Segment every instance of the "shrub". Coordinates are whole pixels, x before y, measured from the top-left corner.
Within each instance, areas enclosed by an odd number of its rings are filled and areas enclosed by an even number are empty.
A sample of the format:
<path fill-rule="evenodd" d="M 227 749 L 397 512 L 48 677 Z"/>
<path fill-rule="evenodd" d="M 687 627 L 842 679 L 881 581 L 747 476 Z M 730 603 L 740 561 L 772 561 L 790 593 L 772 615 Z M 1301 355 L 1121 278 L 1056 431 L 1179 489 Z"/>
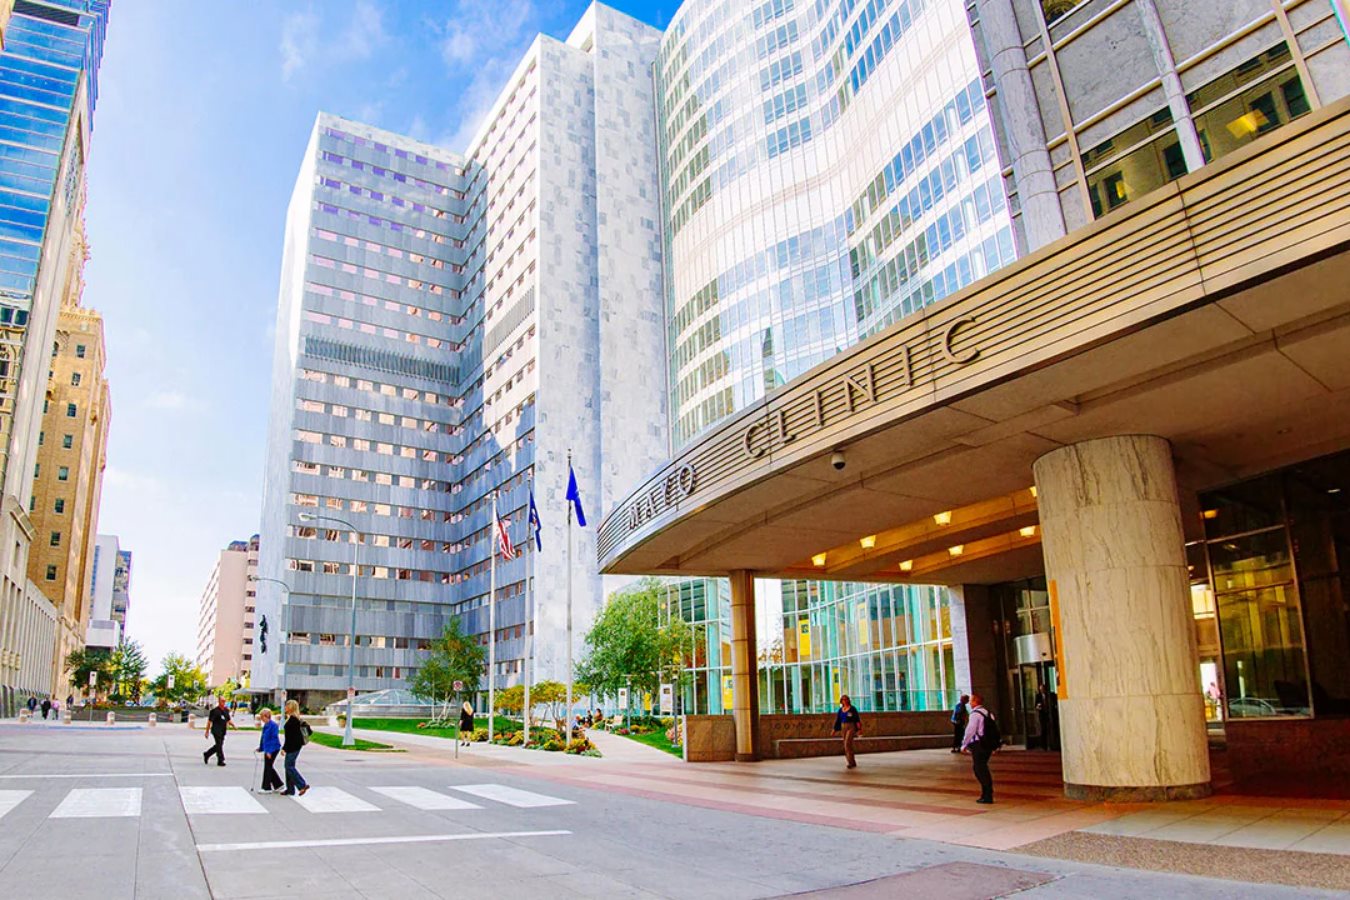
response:
<path fill-rule="evenodd" d="M 550 752 L 555 752 L 563 750 L 564 746 L 561 740 L 557 739 L 549 739 L 540 745 L 540 749 Z"/>
<path fill-rule="evenodd" d="M 572 740 L 566 747 L 566 752 L 570 754 L 580 754 L 595 749 L 593 744 L 586 737 L 579 737 Z"/>
<path fill-rule="evenodd" d="M 590 749 L 582 752 L 580 755 L 589 757 L 593 757 L 598 758 L 602 756 L 601 752 L 596 748 L 593 747 Z"/>
<path fill-rule="evenodd" d="M 475 742 L 486 742 L 488 739 L 488 733 L 486 728 L 476 728 L 473 731 L 470 739 Z"/>
<path fill-rule="evenodd" d="M 617 735 L 626 736 L 630 734 L 630 729 L 623 727 L 619 727 L 613 732 Z"/>

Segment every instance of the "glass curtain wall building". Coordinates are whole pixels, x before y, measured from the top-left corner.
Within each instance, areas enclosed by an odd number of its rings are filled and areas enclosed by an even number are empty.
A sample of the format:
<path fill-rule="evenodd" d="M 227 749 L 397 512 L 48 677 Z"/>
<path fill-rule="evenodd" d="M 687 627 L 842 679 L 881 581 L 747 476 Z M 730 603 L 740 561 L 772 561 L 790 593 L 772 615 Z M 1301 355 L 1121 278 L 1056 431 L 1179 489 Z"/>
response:
<path fill-rule="evenodd" d="M 672 437 L 676 449 L 829 357 L 1012 261 L 1017 254 L 993 130 L 965 8 L 958 0 L 776 0 L 748 5 L 688 0 L 673 18 L 655 68 L 661 145 Z M 763 710 L 791 712 L 826 710 L 845 692 L 865 711 L 945 707 L 955 689 L 946 591 L 919 587 L 788 582 L 758 585 Z M 704 643 L 691 651 L 691 664 L 702 673 L 686 691 L 687 710 L 720 712 L 728 708 L 721 694 L 728 675 L 729 612 L 725 584 L 700 581 L 671 586 L 666 609 L 694 621 Z"/>

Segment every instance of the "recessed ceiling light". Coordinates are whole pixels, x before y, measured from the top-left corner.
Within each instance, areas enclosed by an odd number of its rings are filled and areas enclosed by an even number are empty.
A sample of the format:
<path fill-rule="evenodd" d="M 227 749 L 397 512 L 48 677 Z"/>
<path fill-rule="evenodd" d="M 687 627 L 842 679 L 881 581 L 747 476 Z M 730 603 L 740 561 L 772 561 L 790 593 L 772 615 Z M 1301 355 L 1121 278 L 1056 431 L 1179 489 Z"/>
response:
<path fill-rule="evenodd" d="M 1032 525 L 1030 526 L 1026 526 L 1019 529 L 1019 534 L 1023 537 L 1033 537 L 1036 532 L 1036 526 Z"/>
<path fill-rule="evenodd" d="M 1202 512 L 1202 517 L 1207 520 L 1211 520 L 1218 517 L 1218 510 L 1214 509 L 1207 509 Z"/>
<path fill-rule="evenodd" d="M 913 560 L 904 560 L 899 565 L 900 570 L 904 572 L 908 572 L 912 571 L 913 567 Z"/>
<path fill-rule="evenodd" d="M 955 545 L 948 548 L 948 552 L 951 557 L 957 557 L 963 554 L 964 550 L 964 545 Z"/>
<path fill-rule="evenodd" d="M 940 526 L 945 526 L 950 524 L 952 519 L 952 513 L 949 511 L 944 511 L 934 515 L 933 518 L 936 524 Z"/>
<path fill-rule="evenodd" d="M 1342 488 L 1338 487 L 1328 488 L 1327 493 L 1333 495 L 1341 493 Z"/>
<path fill-rule="evenodd" d="M 1038 495 L 1037 487 L 1033 485 L 1029 489 L 1030 494 L 1035 499 Z"/>
<path fill-rule="evenodd" d="M 827 556 L 824 552 L 813 556 L 812 561 L 813 565 L 817 567 L 824 567 Z"/>
<path fill-rule="evenodd" d="M 876 544 L 877 536 L 875 535 L 869 535 L 861 538 L 859 542 L 862 549 L 866 550 L 874 548 Z"/>

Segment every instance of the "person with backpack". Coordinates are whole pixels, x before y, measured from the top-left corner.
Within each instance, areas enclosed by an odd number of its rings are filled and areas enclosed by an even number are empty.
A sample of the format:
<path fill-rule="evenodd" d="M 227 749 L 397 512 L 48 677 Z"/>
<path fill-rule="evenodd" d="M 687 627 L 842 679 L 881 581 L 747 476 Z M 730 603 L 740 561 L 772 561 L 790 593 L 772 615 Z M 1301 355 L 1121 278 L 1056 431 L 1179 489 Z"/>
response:
<path fill-rule="evenodd" d="M 981 695 L 973 693 L 970 698 L 971 708 L 961 750 L 971 756 L 974 775 L 981 787 L 981 795 L 976 802 L 983 804 L 993 804 L 993 781 L 989 766 L 990 757 L 1001 747 L 1002 741 L 999 727 L 993 714 L 984 707 Z"/>
<path fill-rule="evenodd" d="M 950 720 L 953 727 L 953 738 L 952 753 L 961 753 L 964 736 L 969 718 L 969 711 L 968 704 L 970 699 L 969 695 L 962 694 L 952 713 Z"/>
<path fill-rule="evenodd" d="M 312 730 L 308 724 L 301 719 L 297 700 L 287 700 L 284 709 L 286 715 L 283 746 L 286 796 L 304 795 L 310 787 L 295 766 L 302 747 L 309 742 Z"/>

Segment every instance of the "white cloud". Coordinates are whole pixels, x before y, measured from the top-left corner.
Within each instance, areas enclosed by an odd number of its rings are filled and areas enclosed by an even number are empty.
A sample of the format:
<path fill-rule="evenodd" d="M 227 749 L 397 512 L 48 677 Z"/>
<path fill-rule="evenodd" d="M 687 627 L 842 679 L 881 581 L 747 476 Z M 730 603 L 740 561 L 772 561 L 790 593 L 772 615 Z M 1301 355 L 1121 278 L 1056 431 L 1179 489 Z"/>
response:
<path fill-rule="evenodd" d="M 147 408 L 173 411 L 190 409 L 195 405 L 193 400 L 186 394 L 180 391 L 170 390 L 153 393 L 144 401 Z"/>
<path fill-rule="evenodd" d="M 283 19 L 279 50 L 282 58 L 282 77 L 286 82 L 298 71 L 306 66 L 313 57 L 318 47 L 319 18 L 312 10 L 289 14 Z"/>
<path fill-rule="evenodd" d="M 441 56 L 453 75 L 467 75 L 469 80 L 460 92 L 454 113 L 458 128 L 437 142 L 458 151 L 465 150 L 498 96 L 536 30 L 539 16 L 534 0 L 505 0 L 491 5 L 480 0 L 458 0 L 441 30 Z"/>
<path fill-rule="evenodd" d="M 427 122 L 421 114 L 416 114 L 413 119 L 406 129 L 406 133 L 413 138 L 420 141 L 428 141 L 429 129 Z"/>
<path fill-rule="evenodd" d="M 340 63 L 369 59 L 376 49 L 388 42 L 381 9 L 370 0 L 358 0 L 345 24 L 336 35 L 323 35 L 324 23 L 313 8 L 287 15 L 283 20 L 279 47 L 282 61 L 282 79 L 288 82 L 294 74 L 309 66 L 321 56 L 324 61 Z"/>

